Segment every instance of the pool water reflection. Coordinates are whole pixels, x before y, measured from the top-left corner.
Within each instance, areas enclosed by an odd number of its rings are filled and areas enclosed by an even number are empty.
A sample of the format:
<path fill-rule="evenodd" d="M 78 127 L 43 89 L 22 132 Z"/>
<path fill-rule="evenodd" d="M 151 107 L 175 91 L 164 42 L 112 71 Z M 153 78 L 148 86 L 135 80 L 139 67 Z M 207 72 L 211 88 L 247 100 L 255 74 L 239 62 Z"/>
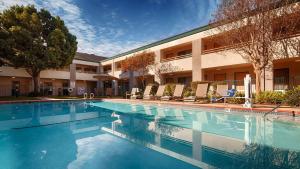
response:
<path fill-rule="evenodd" d="M 190 109 L 174 107 L 115 103 L 111 102 L 84 102 L 74 101 L 70 102 L 21 104 L 0 105 L 0 159 L 1 169 L 22 168 L 34 169 L 47 168 L 90 168 L 121 169 L 147 168 L 151 169 L 160 168 L 165 169 L 178 168 L 300 168 L 300 125 L 286 122 L 264 120 L 261 116 L 237 114 L 229 114 L 219 110 L 199 109 Z"/>

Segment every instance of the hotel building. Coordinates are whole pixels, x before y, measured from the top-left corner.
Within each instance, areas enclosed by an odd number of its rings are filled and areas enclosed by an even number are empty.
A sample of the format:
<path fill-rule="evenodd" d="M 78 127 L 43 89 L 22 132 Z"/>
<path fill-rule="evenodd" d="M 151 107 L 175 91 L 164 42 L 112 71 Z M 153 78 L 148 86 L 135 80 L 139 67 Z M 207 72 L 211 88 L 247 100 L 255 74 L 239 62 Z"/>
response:
<path fill-rule="evenodd" d="M 182 83 L 188 85 L 192 82 L 198 81 L 221 82 L 226 82 L 238 90 L 243 90 L 243 79 L 248 73 L 255 80 L 255 74 L 252 65 L 239 55 L 232 51 L 230 47 L 224 45 L 217 40 L 220 36 L 211 33 L 216 29 L 208 25 L 146 45 L 136 49 L 108 58 L 99 57 L 92 55 L 78 53 L 75 57 L 72 64 L 60 70 L 50 70 L 42 71 L 40 76 L 41 80 L 40 84 L 41 92 L 47 95 L 64 95 L 68 94 L 67 89 L 72 88 L 73 90 L 72 95 L 81 95 L 85 92 L 92 92 L 98 95 L 106 95 L 107 89 L 111 89 L 113 95 L 117 95 L 122 96 L 133 87 L 139 87 L 138 74 L 125 72 L 121 71 L 121 61 L 136 54 L 143 52 L 155 52 L 154 59 L 155 63 L 168 64 L 176 68 L 171 72 L 162 73 L 162 78 L 158 78 L 153 72 L 149 72 L 146 79 L 146 83 L 152 83 L 156 82 L 160 84 L 171 83 Z M 267 69 L 263 72 L 262 81 L 262 90 L 283 90 L 291 88 L 300 84 L 300 56 L 290 58 L 278 59 L 273 62 L 272 69 Z M 32 81 L 29 75 L 24 69 L 16 69 L 4 66 L 0 68 L 0 96 L 9 96 L 14 94 L 13 92 L 16 85 L 20 85 L 20 94 L 26 94 L 32 91 Z M 256 84 L 253 80 L 253 86 Z"/>

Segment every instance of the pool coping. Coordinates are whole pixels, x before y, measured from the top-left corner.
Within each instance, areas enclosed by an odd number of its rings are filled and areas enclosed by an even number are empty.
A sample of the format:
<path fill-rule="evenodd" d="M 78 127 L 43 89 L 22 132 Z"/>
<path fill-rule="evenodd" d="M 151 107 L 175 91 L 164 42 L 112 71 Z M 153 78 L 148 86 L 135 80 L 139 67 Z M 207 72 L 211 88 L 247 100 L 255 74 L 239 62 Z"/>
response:
<path fill-rule="evenodd" d="M 0 105 L 3 104 L 25 103 L 46 102 L 54 102 L 75 101 L 111 101 L 123 103 L 125 102 L 130 103 L 148 103 L 155 104 L 172 105 L 188 107 L 199 108 L 215 108 L 228 109 L 236 111 L 250 112 L 257 113 L 265 113 L 270 111 L 274 108 L 272 107 L 263 107 L 245 108 L 240 104 L 234 104 L 212 103 L 214 104 L 208 103 L 210 104 L 204 103 L 205 104 L 200 103 L 188 102 L 176 101 L 172 101 L 150 100 L 144 100 L 140 99 L 134 100 L 129 99 L 111 98 L 96 98 L 92 99 L 53 99 L 31 100 L 24 100 L 4 101 L 0 101 Z M 292 114 L 293 112 L 297 115 L 300 115 L 300 108 L 286 107 L 282 108 L 278 108 L 276 112 L 273 113 L 285 113 Z M 271 105 L 264 105 L 265 106 L 273 106 Z M 258 105 L 258 106 L 262 106 L 262 105 Z"/>
<path fill-rule="evenodd" d="M 241 106 L 243 105 L 239 104 L 226 104 L 220 103 L 222 104 L 217 103 L 209 104 L 205 104 L 189 102 L 171 101 L 150 100 L 140 100 L 120 99 L 108 99 L 104 98 L 106 99 L 102 99 L 102 101 L 112 101 L 124 103 L 124 102 L 133 103 L 144 103 L 157 104 L 172 105 L 188 107 L 199 108 L 213 108 L 228 109 L 236 111 L 250 112 L 255 113 L 265 113 L 270 111 L 275 107 L 267 107 L 261 108 L 263 107 L 245 108 Z M 285 113 L 292 114 L 293 112 L 298 115 L 300 115 L 300 109 L 298 108 L 287 107 L 283 108 L 280 108 L 275 112 L 271 114 L 281 113 Z M 267 106 L 271 106 L 273 105 L 269 105 Z"/>

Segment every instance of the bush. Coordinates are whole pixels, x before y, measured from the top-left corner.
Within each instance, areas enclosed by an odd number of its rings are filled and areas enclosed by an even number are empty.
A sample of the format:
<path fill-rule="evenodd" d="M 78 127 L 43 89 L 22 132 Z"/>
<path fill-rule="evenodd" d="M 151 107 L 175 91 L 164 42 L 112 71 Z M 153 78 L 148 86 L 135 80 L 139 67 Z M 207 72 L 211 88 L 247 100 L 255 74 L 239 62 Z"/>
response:
<path fill-rule="evenodd" d="M 277 91 L 264 91 L 260 92 L 260 94 L 255 95 L 255 101 L 256 103 L 271 104 L 275 104 L 283 101 L 284 99 L 284 93 Z"/>
<path fill-rule="evenodd" d="M 152 86 L 152 88 L 150 92 L 150 95 L 154 95 L 152 96 L 156 95 L 156 94 L 159 84 L 155 82 L 156 83 L 152 83 L 146 84 Z"/>
<path fill-rule="evenodd" d="M 291 90 L 288 90 L 285 95 L 285 99 L 287 104 L 291 106 L 300 106 L 300 86 L 297 87 Z"/>
<path fill-rule="evenodd" d="M 195 93 L 192 88 L 193 87 L 186 87 L 183 92 L 183 96 L 185 97 L 194 96 L 195 94 Z"/>
<path fill-rule="evenodd" d="M 228 103 L 235 104 L 241 104 L 245 103 L 245 99 L 241 98 L 228 98 L 227 101 Z M 245 93 L 243 92 L 236 92 L 235 97 L 245 97 Z"/>
<path fill-rule="evenodd" d="M 176 86 L 176 84 L 170 83 L 168 84 L 166 84 L 165 90 L 163 95 L 166 96 L 173 96 L 174 91 Z"/>

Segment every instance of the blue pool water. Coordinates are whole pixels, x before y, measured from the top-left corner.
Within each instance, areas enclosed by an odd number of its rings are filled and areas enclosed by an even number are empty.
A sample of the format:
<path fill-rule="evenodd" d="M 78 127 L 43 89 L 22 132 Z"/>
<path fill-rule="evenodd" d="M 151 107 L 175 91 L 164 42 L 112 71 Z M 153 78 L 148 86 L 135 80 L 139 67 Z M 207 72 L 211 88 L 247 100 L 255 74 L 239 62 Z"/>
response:
<path fill-rule="evenodd" d="M 0 105 L 0 169 L 135 169 L 174 169 L 215 168 L 263 168 L 270 169 L 293 168 L 300 168 L 300 124 L 278 120 L 264 120 L 260 115 L 237 113 L 227 113 L 221 110 L 199 109 L 152 105 L 93 101 L 89 102 L 79 101 L 67 101 L 61 102 L 29 103 Z"/>

